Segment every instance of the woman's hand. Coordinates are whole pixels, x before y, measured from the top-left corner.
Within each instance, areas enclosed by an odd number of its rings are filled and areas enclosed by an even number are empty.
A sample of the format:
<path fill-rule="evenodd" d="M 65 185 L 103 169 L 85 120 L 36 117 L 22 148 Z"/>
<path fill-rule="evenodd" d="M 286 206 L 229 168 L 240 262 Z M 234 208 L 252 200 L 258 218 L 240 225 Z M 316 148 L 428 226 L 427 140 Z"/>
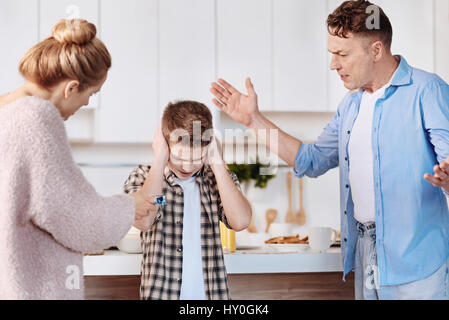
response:
<path fill-rule="evenodd" d="M 156 206 L 152 204 L 152 201 L 150 197 L 146 197 L 141 188 L 141 190 L 131 194 L 135 201 L 136 209 L 135 217 L 135 221 L 143 219 L 147 217 L 152 213 L 156 213 L 157 212 L 157 208 Z"/>
<path fill-rule="evenodd" d="M 212 100 L 215 105 L 221 110 L 223 111 L 236 121 L 250 128 L 255 117 L 256 117 L 260 114 L 257 102 L 257 95 L 249 78 L 246 78 L 245 84 L 249 95 L 245 95 L 241 93 L 223 79 L 218 79 L 218 83 L 215 82 L 211 84 L 210 92 L 217 98 Z"/>
<path fill-rule="evenodd" d="M 151 220 L 150 216 L 137 220 L 135 220 L 133 226 L 139 230 L 145 232 L 149 230 L 152 224 L 152 220 Z"/>

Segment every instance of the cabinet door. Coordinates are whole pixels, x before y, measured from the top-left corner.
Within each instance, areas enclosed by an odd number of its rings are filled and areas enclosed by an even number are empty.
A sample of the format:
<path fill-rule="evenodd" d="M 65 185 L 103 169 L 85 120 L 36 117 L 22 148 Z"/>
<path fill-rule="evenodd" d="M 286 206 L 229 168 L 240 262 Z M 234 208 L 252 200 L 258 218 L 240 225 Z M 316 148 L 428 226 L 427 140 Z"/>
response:
<path fill-rule="evenodd" d="M 411 66 L 425 70 L 430 72 L 434 72 L 434 14 L 433 1 L 411 0 L 377 0 L 375 3 L 381 7 L 389 18 L 393 29 L 392 53 L 396 55 L 399 54 L 403 56 Z M 341 81 L 335 71 L 331 71 L 329 77 L 330 109 L 336 110 L 341 99 L 347 91 L 343 86 Z M 329 0 L 329 13 L 344 1 L 338 0 Z"/>
<path fill-rule="evenodd" d="M 96 112 L 96 142 L 140 143 L 151 142 L 158 123 L 157 90 L 157 0 L 132 0 L 128 1 L 116 0 L 101 1 L 100 23 L 102 39 L 110 51 L 112 58 L 112 66 L 102 90 L 101 97 L 101 106 Z"/>
<path fill-rule="evenodd" d="M 411 66 L 422 69 L 429 72 L 434 72 L 434 14 L 433 1 L 413 0 L 379 0 L 375 3 L 380 6 L 389 18 L 393 28 L 392 54 L 401 54 Z"/>
<path fill-rule="evenodd" d="M 85 108 L 81 108 L 65 122 L 66 131 L 70 143 L 92 143 L 94 138 L 94 109 Z"/>
<path fill-rule="evenodd" d="M 0 38 L 3 44 L 0 54 L 1 67 L 0 78 L 0 94 L 4 94 L 16 89 L 24 83 L 24 80 L 18 71 L 19 61 L 31 47 L 38 42 L 38 0 L 2 0 L 0 3 Z"/>
<path fill-rule="evenodd" d="M 274 110 L 279 111 L 326 111 L 327 107 L 327 30 L 325 24 L 327 6 L 325 1 L 289 0 L 277 0 L 273 2 L 274 54 Z"/>
<path fill-rule="evenodd" d="M 215 22 L 214 18 L 215 8 L 214 1 L 206 0 L 165 0 L 159 2 L 159 96 L 160 116 L 167 103 L 179 100 L 195 100 L 205 104 L 217 115 L 216 108 L 211 101 L 213 96 L 209 93 L 210 83 L 215 80 Z"/>
<path fill-rule="evenodd" d="M 449 0 L 435 0 L 435 33 L 435 72 L 440 76 L 447 82 L 449 83 Z"/>
<path fill-rule="evenodd" d="M 261 110 L 273 110 L 273 74 L 272 69 L 273 65 L 272 42 L 272 0 L 217 0 L 217 76 L 223 78 L 232 84 L 239 90 L 246 93 L 245 82 L 245 77 L 251 77 L 257 93 Z"/>

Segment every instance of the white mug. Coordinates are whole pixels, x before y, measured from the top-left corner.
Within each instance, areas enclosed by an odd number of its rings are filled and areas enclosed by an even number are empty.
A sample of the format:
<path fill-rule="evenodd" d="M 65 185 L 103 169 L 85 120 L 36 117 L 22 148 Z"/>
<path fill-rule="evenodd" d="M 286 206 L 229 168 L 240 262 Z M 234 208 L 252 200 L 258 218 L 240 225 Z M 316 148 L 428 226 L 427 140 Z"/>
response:
<path fill-rule="evenodd" d="M 334 229 L 327 227 L 314 227 L 309 230 L 308 239 L 310 248 L 315 251 L 319 251 L 321 252 L 325 251 L 330 248 L 331 245 L 335 242 L 337 237 L 337 233 Z"/>
<path fill-rule="evenodd" d="M 290 236 L 292 231 L 292 225 L 288 223 L 272 223 L 269 228 L 269 233 L 271 237 L 288 236 Z"/>

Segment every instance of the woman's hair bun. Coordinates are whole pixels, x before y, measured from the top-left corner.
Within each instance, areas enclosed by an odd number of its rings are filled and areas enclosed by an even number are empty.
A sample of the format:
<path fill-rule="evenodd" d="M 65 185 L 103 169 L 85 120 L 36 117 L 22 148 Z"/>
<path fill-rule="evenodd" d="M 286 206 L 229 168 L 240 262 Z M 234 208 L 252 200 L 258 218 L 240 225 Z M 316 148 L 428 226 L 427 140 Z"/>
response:
<path fill-rule="evenodd" d="M 53 27 L 52 32 L 52 37 L 60 43 L 65 44 L 74 44 L 81 45 L 89 43 L 93 39 L 95 38 L 97 31 L 95 25 L 85 20 L 81 19 L 74 19 L 68 20 L 62 19 Z"/>
<path fill-rule="evenodd" d="M 106 47 L 102 41 L 96 37 L 96 29 L 95 25 L 85 20 L 76 19 L 72 20 L 60 20 L 53 28 L 53 34 L 30 48 L 21 60 L 19 69 L 24 78 L 44 88 L 52 88 L 63 80 L 72 79 L 79 81 L 79 90 L 99 85 L 104 80 L 111 65 L 111 57 Z"/>

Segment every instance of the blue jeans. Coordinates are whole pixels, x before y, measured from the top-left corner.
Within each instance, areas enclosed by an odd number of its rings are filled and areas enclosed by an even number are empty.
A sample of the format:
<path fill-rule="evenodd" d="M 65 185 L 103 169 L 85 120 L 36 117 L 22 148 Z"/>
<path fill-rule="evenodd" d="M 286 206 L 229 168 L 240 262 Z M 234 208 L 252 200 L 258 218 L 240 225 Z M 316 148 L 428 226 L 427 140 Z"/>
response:
<path fill-rule="evenodd" d="M 378 275 L 376 245 L 376 231 L 374 223 L 361 224 L 357 222 L 357 227 L 359 231 L 355 257 L 355 298 L 358 300 L 418 300 L 422 299 L 429 300 L 449 300 L 449 259 L 444 262 L 440 269 L 430 276 L 424 279 L 405 284 L 390 286 L 378 286 Z"/>

